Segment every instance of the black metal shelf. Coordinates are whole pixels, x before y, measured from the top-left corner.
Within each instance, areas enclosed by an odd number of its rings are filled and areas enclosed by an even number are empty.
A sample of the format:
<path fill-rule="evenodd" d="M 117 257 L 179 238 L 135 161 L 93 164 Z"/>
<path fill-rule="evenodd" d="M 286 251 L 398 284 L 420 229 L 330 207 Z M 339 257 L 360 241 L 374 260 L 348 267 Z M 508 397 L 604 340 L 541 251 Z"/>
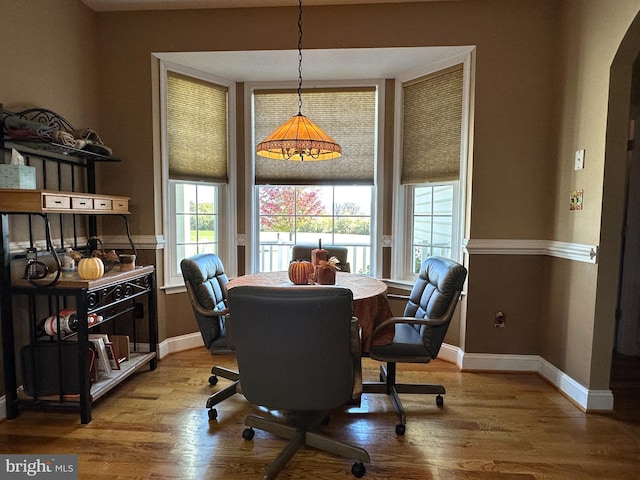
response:
<path fill-rule="evenodd" d="M 4 140 L 4 150 L 15 149 L 22 153 L 49 157 L 53 159 L 66 161 L 70 163 L 77 163 L 83 159 L 100 162 L 121 162 L 119 158 L 105 155 L 52 142 L 28 141 L 22 141 L 5 137 Z"/>
<path fill-rule="evenodd" d="M 48 250 L 57 251 L 51 240 L 48 213 L 37 211 L 18 213 L 14 208 L 7 212 L 0 212 L 0 261 L 3 267 L 0 271 L 0 320 L 7 418 L 12 419 L 18 415 L 21 407 L 27 408 L 42 405 L 62 407 L 71 405 L 79 408 L 81 423 L 91 422 L 91 403 L 145 365 L 154 370 L 157 365 L 156 273 L 153 266 L 140 267 L 130 272 L 111 272 L 94 281 L 83 281 L 77 278 L 57 278 L 55 283 L 46 280 L 41 284 L 13 277 L 11 273 L 12 262 L 21 254 L 10 251 L 10 215 L 28 215 L 27 236 L 31 247 L 38 240 L 30 222 L 34 215 L 44 218 Z M 0 129 L 0 151 L 4 158 L 12 148 L 26 156 L 26 164 L 35 167 L 38 180 L 44 190 L 65 191 L 96 194 L 95 169 L 98 162 L 120 162 L 117 158 L 52 142 L 24 140 L 6 136 Z M 63 351 L 71 342 L 65 340 L 70 335 L 62 334 L 50 337 L 50 343 L 55 345 L 56 366 L 52 373 L 58 380 L 59 392 L 54 399 L 38 397 L 27 399 L 17 381 L 16 348 L 25 345 L 32 347 L 43 342 L 35 337 L 38 320 L 70 306 L 77 311 L 78 325 L 76 345 L 71 358 L 78 365 L 65 371 L 62 359 Z M 120 372 L 91 385 L 88 356 L 81 353 L 89 350 L 88 333 L 96 327 L 88 325 L 88 314 L 101 311 L 105 317 L 100 325 L 108 324 L 121 333 L 120 319 L 132 323 L 133 333 L 137 331 L 135 299 L 143 297 L 147 299 L 147 318 L 148 352 L 140 352 L 134 335 L 132 359 Z M 63 219 L 71 218 L 74 247 L 83 233 L 90 239 L 97 238 L 96 214 L 106 213 L 89 209 L 85 211 L 63 211 L 51 213 L 58 220 L 60 232 L 59 252 L 65 243 Z M 59 130 L 70 131 L 73 127 L 59 115 L 45 109 L 36 109 L 15 113 L 4 111 L 0 103 L 0 123 L 3 127 L 6 115 L 16 115 L 29 120 L 56 126 Z M 23 339 L 17 344 L 14 328 L 19 319 L 14 317 L 13 299 L 17 294 L 27 298 L 26 320 L 29 324 L 29 340 Z M 70 403 L 63 386 L 63 376 L 70 374 L 76 384 L 78 393 Z M 131 242 L 128 222 L 124 216 L 114 211 L 106 214 L 122 216 L 133 251 L 136 247 Z M 84 232 L 80 231 L 75 219 L 86 218 L 88 225 Z M 36 369 L 35 355 L 32 348 L 29 357 L 32 371 Z"/>

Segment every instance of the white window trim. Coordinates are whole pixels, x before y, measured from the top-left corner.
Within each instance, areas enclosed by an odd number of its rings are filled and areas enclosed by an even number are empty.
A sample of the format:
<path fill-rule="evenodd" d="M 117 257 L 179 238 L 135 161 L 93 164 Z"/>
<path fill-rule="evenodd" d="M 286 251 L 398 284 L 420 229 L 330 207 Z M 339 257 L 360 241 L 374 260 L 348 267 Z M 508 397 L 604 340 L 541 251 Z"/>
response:
<path fill-rule="evenodd" d="M 253 91 L 264 89 L 297 89 L 297 82 L 246 82 L 244 92 L 245 120 L 245 205 L 251 205 L 251 212 L 245 215 L 245 230 L 248 234 L 242 239 L 247 247 L 245 251 L 246 273 L 256 273 L 259 266 L 258 258 L 259 252 L 259 233 L 257 188 L 255 188 L 255 161 L 256 151 L 255 147 L 260 140 L 256 139 L 252 127 L 254 123 L 253 112 Z M 376 118 L 377 130 L 374 137 L 377 147 L 374 160 L 374 187 L 372 197 L 371 240 L 371 274 L 379 278 L 382 274 L 382 253 L 379 247 L 381 238 L 378 227 L 381 223 L 379 219 L 382 211 L 384 167 L 382 159 L 384 158 L 384 136 L 380 134 L 384 129 L 384 107 L 385 83 L 384 79 L 370 80 L 339 81 L 304 81 L 303 89 L 322 88 L 375 87 L 377 92 L 376 101 Z M 302 99 L 302 109 L 304 114 L 304 93 Z"/>
<path fill-rule="evenodd" d="M 163 220 L 165 241 L 163 260 L 163 288 L 166 293 L 178 293 L 184 291 L 184 283 L 181 276 L 171 276 L 171 262 L 176 262 L 175 239 L 175 207 L 170 200 L 172 195 L 169 182 L 167 133 L 166 125 L 167 117 L 167 70 L 228 87 L 227 107 L 228 111 L 228 185 L 219 185 L 218 195 L 219 207 L 218 213 L 219 241 L 219 255 L 223 261 L 227 275 L 231 277 L 236 275 L 237 256 L 236 251 L 237 209 L 235 199 L 237 194 L 236 175 L 236 150 L 234 141 L 236 133 L 236 106 L 235 97 L 236 87 L 234 82 L 203 72 L 187 67 L 160 60 L 160 100 L 161 164 Z"/>
<path fill-rule="evenodd" d="M 408 237 L 412 232 L 411 223 L 413 221 L 411 189 L 401 184 L 403 96 L 403 83 L 444 69 L 462 63 L 463 67 L 463 103 L 460 158 L 460 178 L 458 182 L 458 195 L 454 197 L 454 218 L 459 220 L 455 222 L 452 234 L 452 258 L 463 263 L 463 251 L 462 238 L 467 237 L 469 208 L 467 201 L 467 191 L 471 188 L 467 183 L 467 176 L 470 136 L 472 122 L 473 90 L 473 77 L 475 62 L 475 47 L 469 47 L 468 51 L 438 63 L 428 65 L 396 77 L 395 92 L 394 137 L 395 141 L 394 156 L 394 174 L 393 178 L 394 192 L 394 208 L 392 250 L 398 254 L 392 255 L 391 280 L 414 283 L 417 275 L 412 273 L 411 263 L 412 251 L 410 247 L 412 239 Z"/>

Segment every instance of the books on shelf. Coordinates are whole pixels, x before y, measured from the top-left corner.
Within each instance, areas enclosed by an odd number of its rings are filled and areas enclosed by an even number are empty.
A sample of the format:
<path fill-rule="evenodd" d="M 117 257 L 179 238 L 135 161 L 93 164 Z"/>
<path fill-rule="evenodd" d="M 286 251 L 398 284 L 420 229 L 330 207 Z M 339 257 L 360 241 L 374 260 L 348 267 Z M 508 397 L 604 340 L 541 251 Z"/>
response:
<path fill-rule="evenodd" d="M 97 354 L 98 370 L 100 373 L 110 374 L 113 368 L 111 363 L 107 349 L 108 338 L 108 334 L 89 334 L 88 339 L 94 346 Z"/>
<path fill-rule="evenodd" d="M 120 364 L 125 361 L 129 360 L 130 352 L 129 341 L 129 337 L 124 335 L 112 335 L 110 339 L 109 334 L 89 334 L 88 339 L 94 346 L 97 354 L 98 372 L 109 374 L 114 370 L 121 370 Z"/>
<path fill-rule="evenodd" d="M 126 335 L 111 335 L 110 340 L 114 350 L 117 356 L 119 363 L 129 360 L 130 356 L 130 346 L 129 337 Z"/>

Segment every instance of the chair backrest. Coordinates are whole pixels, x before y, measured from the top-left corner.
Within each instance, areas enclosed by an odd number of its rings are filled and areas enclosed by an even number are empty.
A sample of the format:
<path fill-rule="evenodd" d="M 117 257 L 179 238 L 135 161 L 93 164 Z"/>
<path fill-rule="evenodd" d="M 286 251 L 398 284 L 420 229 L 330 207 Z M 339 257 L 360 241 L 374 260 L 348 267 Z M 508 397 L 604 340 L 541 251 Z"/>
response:
<path fill-rule="evenodd" d="M 223 310 L 226 306 L 228 278 L 224 271 L 223 263 L 216 254 L 199 254 L 194 256 L 182 259 L 180 265 L 194 313 L 206 347 L 210 348 L 213 341 L 224 335 L 225 326 L 224 318 L 220 318 L 216 321 L 212 321 L 212 315 L 203 312 L 218 310 Z"/>
<path fill-rule="evenodd" d="M 350 273 L 350 264 L 348 261 L 348 248 L 343 246 L 337 246 L 333 245 L 327 246 L 323 245 L 322 248 L 328 251 L 328 257 L 335 257 L 341 262 L 337 265 L 340 269 L 340 271 Z M 319 247 L 316 245 L 297 244 L 292 246 L 292 253 L 291 260 L 311 260 L 311 251 Z"/>
<path fill-rule="evenodd" d="M 413 327 L 420 331 L 424 344 L 430 351 L 432 358 L 436 358 L 447 331 L 450 322 L 454 312 L 468 272 L 464 266 L 450 259 L 443 257 L 432 256 L 427 258 L 421 266 L 418 277 L 409 296 L 408 302 L 405 308 L 404 316 L 424 319 L 439 320 L 437 325 L 417 325 Z"/>
<path fill-rule="evenodd" d="M 346 288 L 304 286 L 296 287 L 237 286 L 229 290 L 229 304 L 236 352 L 243 394 L 253 404 L 279 409 L 309 411 L 322 411 L 343 405 L 351 399 L 354 382 L 354 371 L 351 341 L 352 292 Z"/>

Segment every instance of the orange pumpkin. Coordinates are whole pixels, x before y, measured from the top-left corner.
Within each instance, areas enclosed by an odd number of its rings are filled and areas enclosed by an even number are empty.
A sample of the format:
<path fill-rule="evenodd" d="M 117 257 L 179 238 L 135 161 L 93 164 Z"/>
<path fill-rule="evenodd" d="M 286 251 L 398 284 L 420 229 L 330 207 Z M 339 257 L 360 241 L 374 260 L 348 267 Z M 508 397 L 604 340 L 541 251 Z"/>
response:
<path fill-rule="evenodd" d="M 79 262 L 77 267 L 78 275 L 81 279 L 92 280 L 98 279 L 103 276 L 104 272 L 104 263 L 100 258 L 96 257 L 92 257 L 90 258 L 82 258 Z"/>
<path fill-rule="evenodd" d="M 289 278 L 291 282 L 297 285 L 304 285 L 309 283 L 309 277 L 314 274 L 314 267 L 312 263 L 308 261 L 295 260 L 290 263 L 288 271 Z"/>

